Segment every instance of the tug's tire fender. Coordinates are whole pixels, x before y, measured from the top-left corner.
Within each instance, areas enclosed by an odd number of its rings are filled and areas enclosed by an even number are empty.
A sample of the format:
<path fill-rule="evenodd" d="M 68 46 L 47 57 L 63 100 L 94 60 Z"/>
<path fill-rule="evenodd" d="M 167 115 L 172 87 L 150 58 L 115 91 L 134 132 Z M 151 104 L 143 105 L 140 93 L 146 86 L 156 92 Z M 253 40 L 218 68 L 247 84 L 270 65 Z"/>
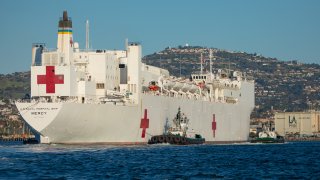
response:
<path fill-rule="evenodd" d="M 188 143 L 187 142 L 187 139 L 184 137 L 181 138 L 181 143 L 184 144 Z"/>
<path fill-rule="evenodd" d="M 150 141 L 152 144 L 156 143 L 157 142 L 157 138 L 156 137 L 152 137 Z"/>
<path fill-rule="evenodd" d="M 165 139 L 164 138 L 163 136 L 159 136 L 158 138 L 158 142 L 161 143 L 163 143 Z"/>
<path fill-rule="evenodd" d="M 181 138 L 179 137 L 174 137 L 174 141 L 176 144 L 180 144 L 181 140 Z"/>
<path fill-rule="evenodd" d="M 170 139 L 171 141 L 170 136 L 166 136 L 165 138 L 165 142 L 168 143 L 170 143 Z"/>

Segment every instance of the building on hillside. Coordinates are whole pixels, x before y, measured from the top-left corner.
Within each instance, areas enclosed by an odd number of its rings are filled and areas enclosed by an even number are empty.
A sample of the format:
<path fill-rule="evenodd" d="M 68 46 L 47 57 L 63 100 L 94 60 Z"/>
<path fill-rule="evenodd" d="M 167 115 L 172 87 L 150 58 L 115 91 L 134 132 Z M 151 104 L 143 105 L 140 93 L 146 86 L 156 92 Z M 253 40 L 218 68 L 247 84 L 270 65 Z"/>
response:
<path fill-rule="evenodd" d="M 275 130 L 278 134 L 283 136 L 292 134 L 299 135 L 315 135 L 320 134 L 320 112 L 318 111 L 309 111 L 307 112 L 288 112 L 276 113 L 275 116 Z"/>

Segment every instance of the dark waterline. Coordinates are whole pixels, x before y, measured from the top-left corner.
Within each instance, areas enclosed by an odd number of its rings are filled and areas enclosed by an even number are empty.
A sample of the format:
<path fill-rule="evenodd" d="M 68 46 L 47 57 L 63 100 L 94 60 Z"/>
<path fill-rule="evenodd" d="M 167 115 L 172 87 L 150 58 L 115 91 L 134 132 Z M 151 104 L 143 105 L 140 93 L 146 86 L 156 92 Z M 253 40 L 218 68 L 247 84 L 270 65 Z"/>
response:
<path fill-rule="evenodd" d="M 25 145 L 14 143 L 0 143 L 0 179 L 102 179 L 106 178 L 125 179 L 211 179 L 215 178 L 238 179 L 320 179 L 320 142 L 292 142 L 283 144 L 248 144 L 214 145 L 176 146 L 168 145 L 136 146 L 91 146 L 69 145 Z"/>

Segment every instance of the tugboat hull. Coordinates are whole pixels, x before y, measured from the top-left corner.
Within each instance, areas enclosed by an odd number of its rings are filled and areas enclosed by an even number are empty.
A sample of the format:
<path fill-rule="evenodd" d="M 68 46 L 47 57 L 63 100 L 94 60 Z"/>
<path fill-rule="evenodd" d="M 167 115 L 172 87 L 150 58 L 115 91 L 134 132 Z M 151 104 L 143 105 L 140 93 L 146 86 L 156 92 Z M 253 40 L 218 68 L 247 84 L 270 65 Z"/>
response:
<path fill-rule="evenodd" d="M 278 137 L 276 138 L 257 138 L 250 141 L 252 143 L 284 143 L 285 141 L 283 137 Z"/>
<path fill-rule="evenodd" d="M 167 143 L 177 145 L 186 145 L 197 144 L 201 144 L 205 143 L 205 138 L 193 138 L 183 137 L 175 135 L 156 135 L 158 136 L 153 136 L 148 142 L 148 144 L 156 144 Z"/>

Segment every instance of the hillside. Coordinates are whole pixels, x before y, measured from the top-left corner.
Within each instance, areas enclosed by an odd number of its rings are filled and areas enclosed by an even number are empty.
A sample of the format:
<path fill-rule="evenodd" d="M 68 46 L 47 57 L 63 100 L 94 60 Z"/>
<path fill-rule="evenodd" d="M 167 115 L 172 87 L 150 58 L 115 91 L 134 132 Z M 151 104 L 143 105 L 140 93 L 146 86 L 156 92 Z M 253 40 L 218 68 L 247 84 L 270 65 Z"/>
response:
<path fill-rule="evenodd" d="M 30 72 L 15 72 L 17 73 L 7 74 L 6 75 L 0 74 L 0 99 L 12 99 L 23 98 L 26 94 L 30 94 Z"/>
<path fill-rule="evenodd" d="M 17 108 L 11 100 L 22 98 L 27 94 L 30 94 L 30 72 L 15 72 L 17 73 L 7 74 L 6 75 L 0 74 L 0 139 L 4 137 L 12 137 L 10 138 L 17 137 L 14 135 L 21 134 L 19 135 L 26 134 L 30 134 L 30 130 L 24 123 L 21 117 L 18 112 Z"/>

